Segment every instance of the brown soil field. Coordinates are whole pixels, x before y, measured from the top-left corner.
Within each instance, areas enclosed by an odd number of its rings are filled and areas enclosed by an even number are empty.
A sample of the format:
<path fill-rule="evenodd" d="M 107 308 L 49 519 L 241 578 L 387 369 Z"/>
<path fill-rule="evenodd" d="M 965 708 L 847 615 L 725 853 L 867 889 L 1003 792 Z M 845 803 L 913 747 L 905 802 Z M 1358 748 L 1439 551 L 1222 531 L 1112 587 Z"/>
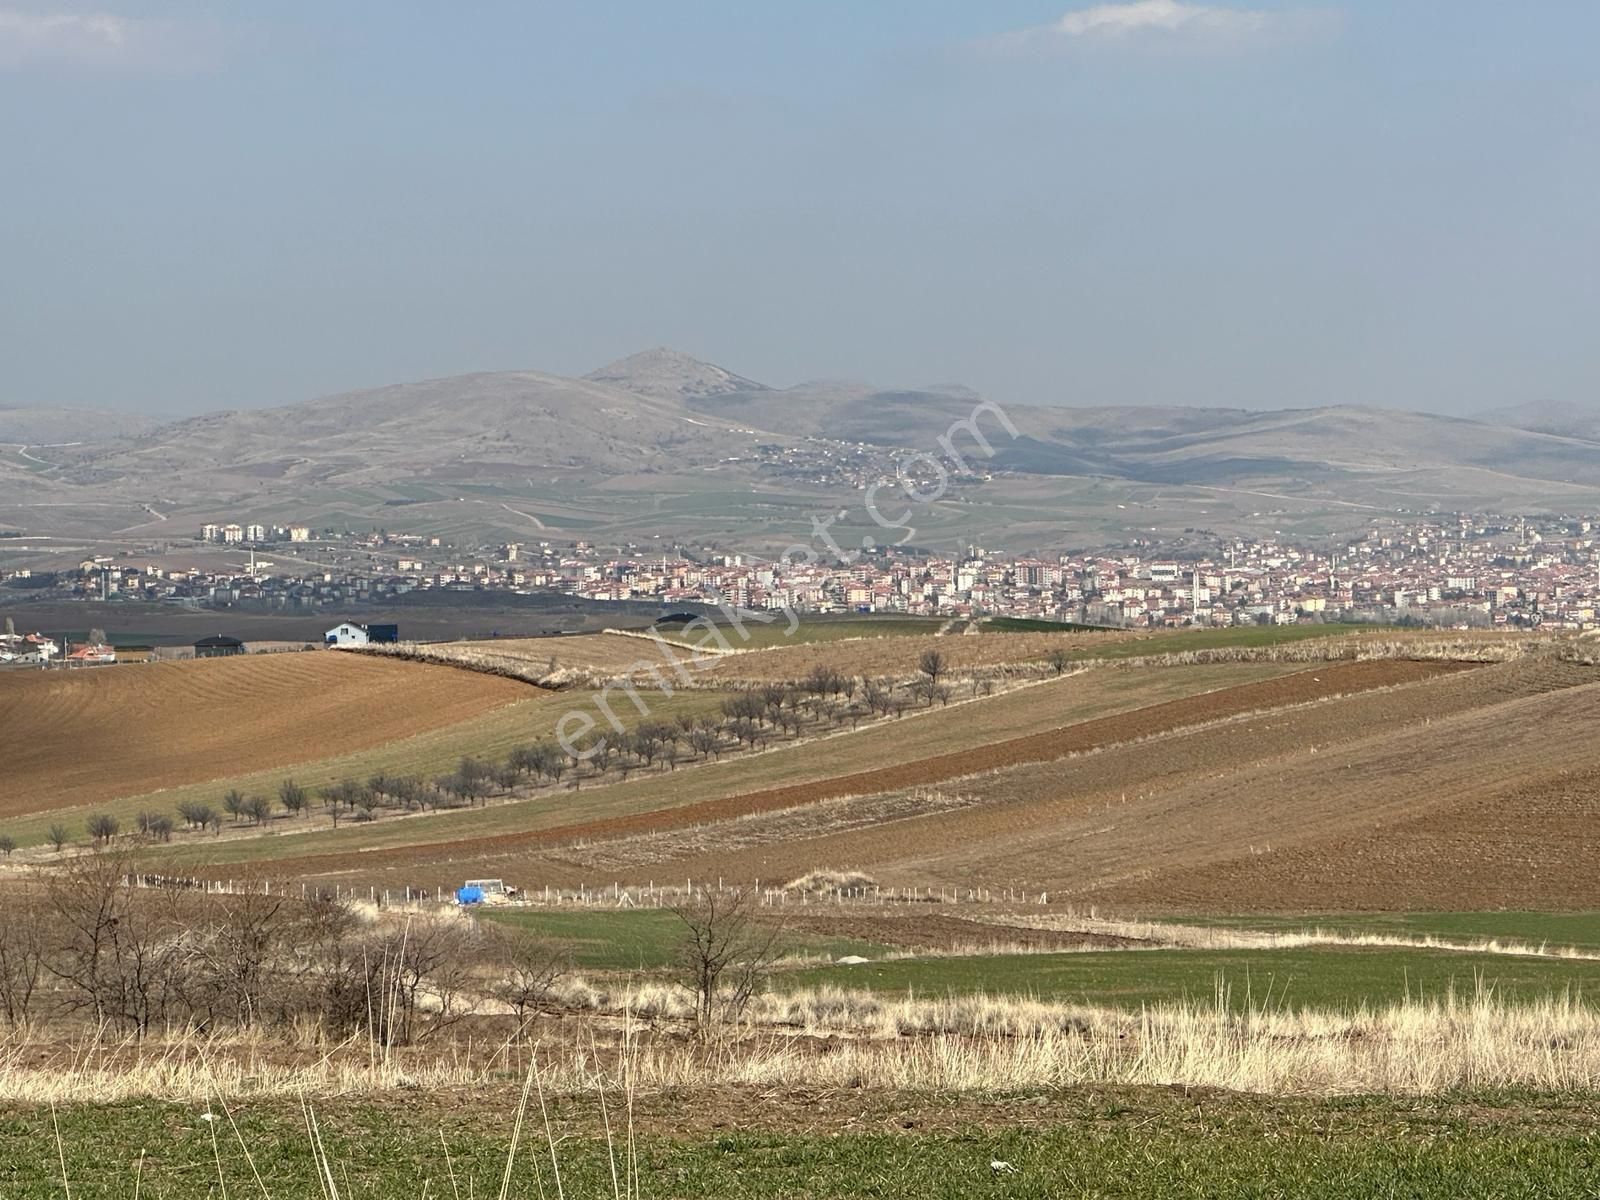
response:
<path fill-rule="evenodd" d="M 306 652 L 71 670 L 16 672 L 0 678 L 0 726 L 6 741 L 0 816 L 46 811 L 320 759 L 405 738 L 471 718 L 530 696 L 527 684 L 458 670 L 349 654 Z"/>
<path fill-rule="evenodd" d="M 1600 672 L 1572 667 L 1570 685 L 1540 694 L 1516 695 L 1519 671 L 1490 668 L 1475 676 L 1187 733 L 1070 762 L 1000 773 L 984 791 L 991 804 L 839 837 L 825 837 L 717 858 L 718 872 L 776 877 L 821 863 L 868 870 L 886 884 L 1022 883 L 1117 911 L 1268 912 L 1510 908 L 1585 909 L 1600 907 L 1600 878 L 1591 867 L 1600 851 L 1600 746 L 1591 733 Z M 657 875 L 692 874 L 706 859 L 653 865 Z"/>
<path fill-rule="evenodd" d="M 1409 813 L 1355 833 L 1331 833 L 1299 844 L 1277 845 L 1253 857 L 1227 856 L 1204 866 L 1182 866 L 1156 872 L 1146 879 L 1113 884 L 1097 891 L 1096 898 L 1126 910 L 1220 912 L 1489 910 L 1588 911 L 1600 906 L 1600 765 L 1591 749 L 1567 759 L 1548 754 L 1585 716 L 1564 711 L 1553 736 L 1525 743 L 1509 760 L 1510 771 L 1467 781 L 1443 794 L 1427 789 Z M 1525 732 L 1549 719 L 1549 713 L 1526 714 L 1518 724 Z M 1591 708 L 1600 698 L 1591 689 L 1581 700 Z M 1415 775 L 1401 784 L 1409 792 L 1418 787 Z"/>
<path fill-rule="evenodd" d="M 1276 678 L 1304 669 L 1302 664 L 1226 663 L 1128 670 L 1100 670 L 1041 680 L 977 700 L 918 709 L 901 718 L 749 754 L 726 756 L 709 764 L 698 761 L 678 770 L 633 776 L 627 782 L 585 783 L 582 789 L 476 810 L 283 835 L 259 845 L 253 837 L 228 841 L 204 849 L 185 845 L 177 854 L 215 864 L 231 860 L 363 852 L 412 844 L 552 828 L 574 820 L 636 814 L 918 760 L 932 755 L 1047 731 L 1163 702 Z M 587 703 L 582 692 L 552 692 L 529 688 L 537 700 L 524 701 L 545 713 Z M 699 690 L 680 693 L 663 705 L 718 704 L 720 693 Z M 530 726 L 528 737 L 548 736 L 549 721 Z"/>
<path fill-rule="evenodd" d="M 497 861 L 513 874 L 512 865 L 538 850 L 581 839 L 613 838 L 791 808 L 837 797 L 874 794 L 939 783 L 1025 763 L 1041 763 L 1223 719 L 1375 689 L 1394 688 L 1480 669 L 1452 663 L 1377 660 L 1319 666 L 1288 675 L 1141 708 L 1115 716 L 1084 721 L 1066 727 L 892 766 L 682 805 L 674 808 L 568 823 L 542 829 L 345 854 L 322 854 L 279 860 L 274 866 L 298 875 L 393 868 L 416 883 L 452 876 L 457 870 L 417 873 L 427 865 Z"/>

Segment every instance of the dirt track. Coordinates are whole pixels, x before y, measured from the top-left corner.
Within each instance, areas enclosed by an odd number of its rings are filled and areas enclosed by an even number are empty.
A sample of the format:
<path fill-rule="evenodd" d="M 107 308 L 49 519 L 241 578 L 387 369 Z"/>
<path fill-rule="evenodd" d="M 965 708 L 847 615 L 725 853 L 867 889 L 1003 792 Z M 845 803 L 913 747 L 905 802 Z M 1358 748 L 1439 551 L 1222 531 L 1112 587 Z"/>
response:
<path fill-rule="evenodd" d="M 803 805 L 826 799 L 924 786 L 1019 764 L 1043 762 L 1248 713 L 1437 678 L 1473 669 L 1463 664 L 1391 660 L 1321 665 L 1290 675 L 1159 704 L 1042 733 L 1000 741 L 989 746 L 922 759 L 915 762 L 632 815 L 572 823 L 558 828 L 445 841 L 354 853 L 308 855 L 274 862 L 275 869 L 301 875 L 402 868 L 521 854 L 579 839 L 607 838 L 685 826 Z"/>

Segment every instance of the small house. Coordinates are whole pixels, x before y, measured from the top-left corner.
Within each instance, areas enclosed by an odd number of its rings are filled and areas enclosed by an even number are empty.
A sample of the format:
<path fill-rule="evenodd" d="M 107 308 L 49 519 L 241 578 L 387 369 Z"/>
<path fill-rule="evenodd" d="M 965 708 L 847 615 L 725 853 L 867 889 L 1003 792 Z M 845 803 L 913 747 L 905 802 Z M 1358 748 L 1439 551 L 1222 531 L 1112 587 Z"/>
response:
<path fill-rule="evenodd" d="M 325 644 L 329 646 L 363 646 L 369 644 L 370 638 L 365 626 L 348 622 L 344 622 L 326 631 Z"/>
<path fill-rule="evenodd" d="M 116 653 L 113 647 L 105 643 L 87 642 L 72 645 L 63 660 L 65 666 L 77 666 L 111 665 L 116 663 Z"/>
<path fill-rule="evenodd" d="M 362 646 L 373 644 L 394 643 L 398 641 L 398 626 L 394 624 L 360 624 L 344 622 L 328 630 L 325 635 L 325 644 L 329 646 Z"/>
<path fill-rule="evenodd" d="M 241 640 L 227 635 L 214 635 L 198 639 L 194 644 L 194 654 L 196 658 L 207 658 L 226 657 L 245 653 L 245 643 Z"/>

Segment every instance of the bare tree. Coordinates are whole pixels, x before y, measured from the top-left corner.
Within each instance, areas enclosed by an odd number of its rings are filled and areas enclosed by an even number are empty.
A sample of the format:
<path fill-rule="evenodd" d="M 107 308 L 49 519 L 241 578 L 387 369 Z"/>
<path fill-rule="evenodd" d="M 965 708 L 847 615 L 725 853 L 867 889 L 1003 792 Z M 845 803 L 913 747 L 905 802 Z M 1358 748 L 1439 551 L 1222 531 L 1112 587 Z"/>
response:
<path fill-rule="evenodd" d="M 671 909 L 684 925 L 684 936 L 677 959 L 677 980 L 695 999 L 697 1024 L 704 1033 L 723 1022 L 739 1020 L 778 954 L 782 925 L 757 922 L 758 896 L 751 890 L 697 891 L 688 904 Z"/>
<path fill-rule="evenodd" d="M 1047 663 L 1057 675 L 1063 674 L 1073 661 L 1072 656 L 1065 648 L 1056 648 L 1051 651 L 1046 659 Z"/>
<path fill-rule="evenodd" d="M 55 919 L 33 894 L 9 890 L 0 893 L 0 1008 L 8 1022 L 14 1025 L 27 1020 L 43 972 L 48 943 L 47 929 Z"/>
<path fill-rule="evenodd" d="M 180 816 L 192 829 L 203 830 L 211 824 L 216 813 L 209 805 L 194 801 L 180 801 L 176 807 Z"/>
<path fill-rule="evenodd" d="M 128 881 L 128 859 L 122 854 L 105 853 L 78 857 L 51 877 L 47 900 L 59 919 L 60 943 L 45 965 L 63 986 L 69 1008 L 90 1012 L 99 1023 L 125 1028 L 141 1036 L 164 1019 L 183 999 L 193 947 L 188 925 L 176 908 L 176 893 L 132 888 Z"/>
<path fill-rule="evenodd" d="M 944 656 L 938 649 L 930 648 L 923 652 L 918 661 L 918 670 L 926 677 L 931 699 L 931 690 L 937 687 L 941 678 L 947 673 L 948 665 Z"/>
<path fill-rule="evenodd" d="M 802 687 L 807 691 L 818 696 L 839 694 L 845 687 L 845 677 L 835 667 L 819 664 L 813 668 L 809 674 L 802 682 Z"/>
<path fill-rule="evenodd" d="M 46 836 L 52 847 L 57 853 L 61 852 L 70 840 L 70 835 L 65 826 L 59 823 L 53 823 L 49 828 Z"/>
<path fill-rule="evenodd" d="M 256 1024 L 276 1011 L 280 1016 L 294 1006 L 293 991 L 279 986 L 273 971 L 291 963 L 297 950 L 317 944 L 317 935 L 323 919 L 319 904 L 286 900 L 280 888 L 277 892 L 248 886 L 243 892 L 213 897 L 207 903 L 205 920 L 197 926 L 194 955 L 199 995 L 212 1017 L 225 1017 L 244 1027 Z"/>
<path fill-rule="evenodd" d="M 714 729 L 701 727 L 693 730 L 689 736 L 689 745 L 692 751 L 703 758 L 716 757 L 720 747 L 720 738 Z"/>
<path fill-rule="evenodd" d="M 571 961 L 563 948 L 521 932 L 497 927 L 490 936 L 491 946 L 498 960 L 499 978 L 492 991 L 496 997 L 512 1007 L 520 1020 L 536 1012 L 547 1011 L 556 1005 L 555 987 L 571 970 Z"/>
<path fill-rule="evenodd" d="M 138 814 L 137 825 L 140 836 L 150 841 L 169 842 L 174 828 L 174 823 L 171 817 L 163 813 L 145 811 Z"/>
<path fill-rule="evenodd" d="M 475 933 L 458 923 L 439 920 L 408 921 L 404 927 L 371 935 L 343 951 L 340 1008 L 347 1016 L 354 1010 L 358 1025 L 366 1028 L 374 1040 L 383 1045 L 404 1045 L 430 1036 L 471 1014 L 472 977 L 478 964 L 473 953 Z"/>
<path fill-rule="evenodd" d="M 286 779 L 279 786 L 278 793 L 279 799 L 285 810 L 291 816 L 298 816 L 308 807 L 309 799 L 306 789 L 291 779 Z"/>
<path fill-rule="evenodd" d="M 9 858 L 17 847 L 17 843 L 14 837 L 8 834 L 0 834 L 0 853 Z"/>
<path fill-rule="evenodd" d="M 863 685 L 863 702 L 870 711 L 887 716 L 892 704 L 891 692 L 878 679 L 866 679 Z"/>
<path fill-rule="evenodd" d="M 101 813 L 91 816 L 86 823 L 86 831 L 97 845 L 103 846 L 108 845 L 116 836 L 120 828 L 120 823 L 116 817 L 110 814 Z"/>

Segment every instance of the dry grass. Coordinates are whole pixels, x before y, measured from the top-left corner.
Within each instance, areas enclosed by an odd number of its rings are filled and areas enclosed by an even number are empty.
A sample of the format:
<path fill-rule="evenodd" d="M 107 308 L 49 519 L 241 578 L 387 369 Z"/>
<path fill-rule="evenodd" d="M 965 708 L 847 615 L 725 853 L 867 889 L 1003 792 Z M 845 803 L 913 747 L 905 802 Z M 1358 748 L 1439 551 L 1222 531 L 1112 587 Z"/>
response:
<path fill-rule="evenodd" d="M 362 647 L 361 653 L 456 666 L 476 672 L 513 678 L 551 690 L 601 686 L 610 680 L 623 677 L 648 677 L 654 670 L 674 688 L 686 685 L 685 673 L 703 667 L 705 658 L 664 638 L 609 630 L 601 633 L 576 636 L 431 643 L 410 642 Z"/>
<path fill-rule="evenodd" d="M 861 638 L 743 650 L 706 665 L 704 673 L 709 679 L 724 682 L 798 682 L 818 666 L 829 667 L 860 676 L 907 679 L 917 673 L 920 657 L 929 649 L 937 649 L 954 674 L 993 674 L 997 668 L 1025 666 L 1051 673 L 1043 664 L 1052 651 L 1063 650 L 1081 655 L 1110 644 L 1133 640 L 1140 635 L 1121 632 L 1087 633 L 1082 632 L 1040 633 L 985 632 L 973 635 L 943 636 L 924 634 L 885 638 Z"/>
<path fill-rule="evenodd" d="M 1427 935 L 1359 933 L 1311 928 L 1296 930 L 1267 930 L 1187 925 L 1180 922 L 1127 920 L 1069 911 L 1059 914 L 1006 917 L 1009 924 L 1039 929 L 1103 935 L 1165 947 L 1210 950 L 1278 950 L 1322 946 L 1398 948 L 1591 961 L 1600 960 L 1600 952 L 1571 946 L 1556 946 L 1513 939 L 1453 939 Z"/>
<path fill-rule="evenodd" d="M 727 1034 L 709 1044 L 688 1038 L 627 1039 L 630 1085 L 643 1093 L 741 1084 L 773 1087 L 968 1092 L 1094 1086 L 1181 1086 L 1283 1095 L 1385 1094 L 1423 1095 L 1463 1089 L 1528 1088 L 1559 1093 L 1600 1089 L 1600 1012 L 1569 996 L 1513 1005 L 1482 988 L 1476 994 L 1350 1010 L 1231 1009 L 1226 1003 L 1162 1005 L 1138 1012 L 984 996 L 929 1000 L 893 1000 L 836 990 L 760 999 L 763 1029 Z M 551 1045 L 522 1036 L 381 1060 L 335 1048 L 288 1057 L 265 1036 L 223 1039 L 176 1035 L 134 1043 L 48 1048 L 19 1031 L 0 1050 L 0 1101 L 7 1103 L 115 1103 L 142 1097 L 202 1103 L 278 1096 L 307 1097 L 480 1087 L 525 1075 L 532 1053 L 540 1053 L 542 1086 L 554 1094 L 583 1094 L 600 1082 L 620 1091 L 616 1055 L 579 1036 Z M 663 988 L 611 998 L 611 1005 L 659 1023 L 688 1000 Z M 815 1039 L 840 1032 L 850 1036 L 821 1048 Z"/>

